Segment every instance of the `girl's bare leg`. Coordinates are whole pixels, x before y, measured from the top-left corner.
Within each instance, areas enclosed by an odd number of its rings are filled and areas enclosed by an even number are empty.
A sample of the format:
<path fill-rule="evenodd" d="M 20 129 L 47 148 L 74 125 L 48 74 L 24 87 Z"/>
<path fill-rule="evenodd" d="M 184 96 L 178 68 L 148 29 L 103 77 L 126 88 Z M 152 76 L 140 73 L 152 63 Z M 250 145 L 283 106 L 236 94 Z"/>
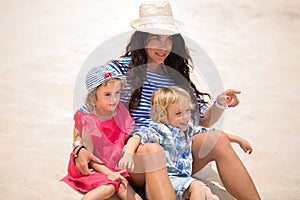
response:
<path fill-rule="evenodd" d="M 130 185 L 128 182 L 124 182 L 124 180 L 120 185 L 119 189 L 117 193 L 119 197 L 123 200 L 142 200 L 142 199 L 134 190 Z"/>
<path fill-rule="evenodd" d="M 175 200 L 176 198 L 174 190 L 170 181 L 167 173 L 166 166 L 164 158 L 164 153 L 162 148 L 160 145 L 152 143 L 146 143 L 139 146 L 137 150 L 137 154 L 143 156 L 144 171 L 142 172 L 135 162 L 135 167 L 139 173 L 132 173 L 131 175 L 132 181 L 135 185 L 140 187 L 146 185 L 146 189 L 149 200 Z M 161 166 L 161 163 L 165 164 L 161 167 L 152 167 L 154 166 Z M 159 165 L 157 163 L 159 159 Z"/>
<path fill-rule="evenodd" d="M 90 191 L 83 196 L 82 200 L 96 200 L 94 199 L 100 200 L 104 200 L 110 198 L 115 192 L 115 187 L 113 185 L 109 184 L 110 185 L 102 185 Z"/>
<path fill-rule="evenodd" d="M 208 131 L 210 132 L 203 133 L 196 135 L 193 141 L 193 174 L 202 169 L 209 161 L 215 160 L 220 177 L 226 189 L 231 195 L 240 200 L 244 200 L 248 199 L 255 200 L 259 200 L 260 197 L 252 179 L 249 174 L 247 170 L 237 155 L 234 151 L 226 134 L 221 131 Z M 202 145 L 210 145 L 205 142 L 205 137 L 217 138 L 216 142 L 215 142 L 213 147 L 204 156 L 200 151 Z M 199 159 L 199 154 L 202 156 Z"/>

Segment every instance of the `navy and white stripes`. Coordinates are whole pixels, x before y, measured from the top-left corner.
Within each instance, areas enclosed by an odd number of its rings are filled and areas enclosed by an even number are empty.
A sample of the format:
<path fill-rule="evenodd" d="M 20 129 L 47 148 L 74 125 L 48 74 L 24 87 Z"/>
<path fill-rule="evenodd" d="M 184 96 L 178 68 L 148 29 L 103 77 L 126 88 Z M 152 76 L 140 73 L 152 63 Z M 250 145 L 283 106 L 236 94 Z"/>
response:
<path fill-rule="evenodd" d="M 151 122 L 150 107 L 150 102 L 152 94 L 157 89 L 174 85 L 174 83 L 171 78 L 167 75 L 162 75 L 152 71 L 146 68 L 146 80 L 143 81 L 142 90 L 142 94 L 139 106 L 131 111 L 131 116 L 135 119 L 136 126 L 149 125 Z M 123 57 L 125 58 L 120 58 L 115 61 L 109 62 L 111 63 L 107 64 L 113 68 L 121 74 L 126 74 L 128 71 L 128 69 L 131 59 L 130 57 Z M 130 97 L 130 87 L 128 82 L 124 88 L 123 94 L 121 96 L 121 100 L 126 106 L 128 102 Z M 199 104 L 200 111 L 200 115 L 203 115 L 208 108 L 204 103 Z M 81 109 L 82 111 L 86 112 L 84 105 Z"/>

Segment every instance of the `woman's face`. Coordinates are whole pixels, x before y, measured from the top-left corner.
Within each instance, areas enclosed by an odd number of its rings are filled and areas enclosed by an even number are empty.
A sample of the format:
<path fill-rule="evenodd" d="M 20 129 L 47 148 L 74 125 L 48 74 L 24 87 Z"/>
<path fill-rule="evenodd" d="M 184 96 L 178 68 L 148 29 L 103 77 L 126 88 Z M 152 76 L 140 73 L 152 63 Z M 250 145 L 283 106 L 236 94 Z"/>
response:
<path fill-rule="evenodd" d="M 146 49 L 147 55 L 148 63 L 162 64 L 169 54 L 172 49 L 173 42 L 172 37 L 171 35 L 161 35 L 149 34 L 147 41 Z"/>

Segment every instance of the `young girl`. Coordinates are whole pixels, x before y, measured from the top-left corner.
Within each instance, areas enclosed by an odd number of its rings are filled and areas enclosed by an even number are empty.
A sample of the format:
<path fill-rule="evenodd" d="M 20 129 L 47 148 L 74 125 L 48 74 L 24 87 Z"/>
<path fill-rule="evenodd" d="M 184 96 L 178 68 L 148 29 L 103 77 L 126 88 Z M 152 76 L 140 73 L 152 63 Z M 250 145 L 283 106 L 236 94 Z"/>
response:
<path fill-rule="evenodd" d="M 126 180 L 129 176 L 127 172 L 122 171 L 116 167 L 121 156 L 124 144 L 133 130 L 134 121 L 123 104 L 119 102 L 122 85 L 121 75 L 108 66 L 100 66 L 90 69 L 86 77 L 86 86 L 88 91 L 88 95 L 86 99 L 86 107 L 89 113 L 86 113 L 81 110 L 77 111 L 74 116 L 75 124 L 75 128 L 80 135 L 80 139 L 74 141 L 74 149 L 71 154 L 68 169 L 68 175 L 62 179 L 65 182 L 81 192 L 86 193 L 82 199 L 108 199 L 116 193 L 122 199 L 141 199 L 139 195 L 135 193 Z M 75 162 L 81 149 L 86 149 L 95 155 L 99 160 L 89 162 L 89 168 L 94 172 L 87 176 L 81 173 L 77 168 Z M 134 152 L 139 144 L 139 138 L 136 136 L 129 139 L 126 146 L 126 152 Z M 130 169 L 133 169 L 133 162 L 130 160 L 123 161 L 123 165 Z"/>
<path fill-rule="evenodd" d="M 167 171 L 175 191 L 177 199 L 213 199 L 218 199 L 215 195 L 211 194 L 210 189 L 205 186 L 202 182 L 191 177 L 192 173 L 192 164 L 193 160 L 192 155 L 192 144 L 193 136 L 200 133 L 204 130 L 203 128 L 194 126 L 190 121 L 191 117 L 191 111 L 194 106 L 191 102 L 191 97 L 187 91 L 177 86 L 171 86 L 166 88 L 162 88 L 153 93 L 151 100 L 151 117 L 153 122 L 148 127 L 144 126 L 134 133 L 141 137 L 141 143 L 150 142 L 161 144 L 160 145 L 164 148 L 167 165 Z M 239 137 L 231 135 L 228 135 L 230 141 L 239 143 L 245 152 L 249 151 L 251 154 L 252 148 L 248 142 Z"/>

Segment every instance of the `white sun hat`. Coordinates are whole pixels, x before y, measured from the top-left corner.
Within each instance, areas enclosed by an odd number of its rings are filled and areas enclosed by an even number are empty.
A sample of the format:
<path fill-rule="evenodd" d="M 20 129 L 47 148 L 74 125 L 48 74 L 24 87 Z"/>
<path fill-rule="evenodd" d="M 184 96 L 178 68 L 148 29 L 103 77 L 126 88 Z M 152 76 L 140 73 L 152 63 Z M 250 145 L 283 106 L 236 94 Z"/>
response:
<path fill-rule="evenodd" d="M 142 3 L 139 8 L 139 19 L 134 20 L 129 24 L 137 31 L 139 31 L 146 32 L 154 34 L 171 35 L 179 33 L 181 33 L 183 29 L 184 25 L 183 23 L 173 18 L 172 10 L 170 5 L 169 2 L 165 1 L 148 1 L 143 3 Z"/>

